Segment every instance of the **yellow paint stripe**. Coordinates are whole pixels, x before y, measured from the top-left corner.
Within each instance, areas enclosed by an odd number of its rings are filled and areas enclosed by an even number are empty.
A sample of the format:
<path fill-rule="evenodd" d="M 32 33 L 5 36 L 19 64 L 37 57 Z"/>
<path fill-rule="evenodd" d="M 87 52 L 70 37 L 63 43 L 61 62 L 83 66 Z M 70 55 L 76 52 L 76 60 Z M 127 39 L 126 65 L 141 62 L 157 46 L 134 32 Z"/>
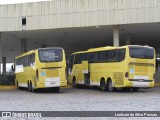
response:
<path fill-rule="evenodd" d="M 12 85 L 0 85 L 0 90 L 6 90 L 17 89 L 17 87 Z"/>

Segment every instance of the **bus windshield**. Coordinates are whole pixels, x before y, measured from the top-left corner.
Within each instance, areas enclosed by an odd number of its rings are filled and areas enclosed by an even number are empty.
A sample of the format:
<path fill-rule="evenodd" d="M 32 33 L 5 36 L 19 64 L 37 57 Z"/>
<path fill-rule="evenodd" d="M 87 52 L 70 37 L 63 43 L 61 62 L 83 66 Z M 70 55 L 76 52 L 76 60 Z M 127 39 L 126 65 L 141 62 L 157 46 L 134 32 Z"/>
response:
<path fill-rule="evenodd" d="M 41 62 L 58 62 L 62 61 L 63 58 L 62 55 L 63 57 L 62 53 L 62 49 L 60 48 L 49 48 L 45 49 L 40 49 L 38 50 L 39 54 L 39 58 Z"/>
<path fill-rule="evenodd" d="M 154 49 L 150 48 L 140 47 L 129 47 L 130 55 L 131 58 L 135 58 L 148 59 L 153 59 L 154 57 Z"/>

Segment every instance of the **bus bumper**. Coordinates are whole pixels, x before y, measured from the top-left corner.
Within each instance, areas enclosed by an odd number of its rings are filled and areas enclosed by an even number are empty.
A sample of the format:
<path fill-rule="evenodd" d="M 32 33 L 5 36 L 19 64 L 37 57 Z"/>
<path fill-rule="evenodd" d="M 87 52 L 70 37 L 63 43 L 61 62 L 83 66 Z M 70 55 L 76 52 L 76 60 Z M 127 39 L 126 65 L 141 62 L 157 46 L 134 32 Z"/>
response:
<path fill-rule="evenodd" d="M 63 87 L 67 86 L 67 80 L 63 80 L 59 81 L 55 81 L 57 82 L 53 81 L 49 81 L 41 82 L 37 82 L 37 87 L 36 85 L 37 90 L 39 88 L 48 88 L 59 87 Z"/>
<path fill-rule="evenodd" d="M 146 82 L 136 81 L 132 81 L 126 80 L 127 82 L 126 81 L 124 87 L 134 87 L 145 88 L 149 88 L 154 87 L 154 80 L 151 82 Z"/>

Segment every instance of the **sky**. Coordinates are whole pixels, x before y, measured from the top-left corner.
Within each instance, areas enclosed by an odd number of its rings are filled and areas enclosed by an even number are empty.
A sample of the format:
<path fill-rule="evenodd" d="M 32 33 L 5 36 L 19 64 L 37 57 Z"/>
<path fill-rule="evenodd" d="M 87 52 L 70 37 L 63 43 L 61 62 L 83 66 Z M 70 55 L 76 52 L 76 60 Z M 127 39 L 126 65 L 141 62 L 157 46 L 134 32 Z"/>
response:
<path fill-rule="evenodd" d="M 31 2 L 42 1 L 51 1 L 49 0 L 0 0 L 0 4 L 8 4 L 21 3 Z"/>

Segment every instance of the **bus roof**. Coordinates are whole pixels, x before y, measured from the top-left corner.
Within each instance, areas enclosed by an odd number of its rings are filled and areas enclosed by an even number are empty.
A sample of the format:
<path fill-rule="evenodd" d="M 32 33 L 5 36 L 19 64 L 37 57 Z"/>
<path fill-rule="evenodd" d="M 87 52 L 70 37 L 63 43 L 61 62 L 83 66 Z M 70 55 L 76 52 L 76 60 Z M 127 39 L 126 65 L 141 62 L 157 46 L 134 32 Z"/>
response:
<path fill-rule="evenodd" d="M 20 55 L 21 56 L 17 56 L 16 59 L 30 54 L 35 53 L 36 50 L 32 50 L 30 51 L 29 51 Z"/>
<path fill-rule="evenodd" d="M 111 46 L 107 46 L 105 47 L 101 47 L 88 49 L 87 51 L 81 51 L 75 52 L 72 54 L 85 53 L 97 51 L 107 50 L 112 49 L 116 49 L 116 47 Z"/>
<path fill-rule="evenodd" d="M 121 48 L 126 48 L 130 46 L 135 47 L 141 47 L 154 48 L 146 45 L 142 46 L 144 45 L 126 45 L 124 46 L 116 47 L 112 46 L 108 46 L 95 48 L 92 48 L 85 51 L 80 51 L 72 53 L 74 54 L 85 53 L 97 51 L 110 50 Z"/>
<path fill-rule="evenodd" d="M 142 47 L 151 48 L 155 49 L 153 47 L 146 45 L 126 45 L 128 48 L 128 46 L 135 47 Z M 123 46 L 122 45 L 122 47 L 123 47 Z"/>
<path fill-rule="evenodd" d="M 43 49 L 49 49 L 53 48 L 58 49 L 64 49 L 60 47 L 48 47 L 46 48 L 37 48 L 39 49 L 29 51 L 22 54 L 16 57 L 16 59 L 30 54 L 35 53 L 36 50 Z"/>
<path fill-rule="evenodd" d="M 91 52 L 94 51 L 100 51 L 105 49 L 106 50 L 111 49 L 115 49 L 116 47 L 111 46 L 107 46 L 105 47 L 93 48 L 87 50 Z"/>

